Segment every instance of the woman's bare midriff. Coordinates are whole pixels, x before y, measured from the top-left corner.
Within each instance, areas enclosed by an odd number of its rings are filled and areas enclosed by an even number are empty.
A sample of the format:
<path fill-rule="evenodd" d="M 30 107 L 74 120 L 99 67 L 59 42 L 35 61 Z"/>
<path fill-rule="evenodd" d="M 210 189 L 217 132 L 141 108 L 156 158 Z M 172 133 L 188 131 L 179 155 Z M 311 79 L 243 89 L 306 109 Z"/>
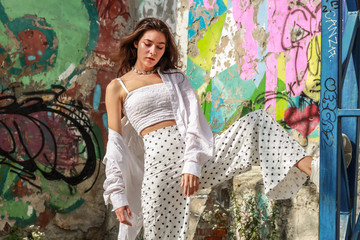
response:
<path fill-rule="evenodd" d="M 144 136 L 149 133 L 156 130 L 164 128 L 170 126 L 176 125 L 176 121 L 174 120 L 165 120 L 167 121 L 160 122 L 155 124 L 148 127 L 147 127 L 140 132 L 141 135 Z"/>

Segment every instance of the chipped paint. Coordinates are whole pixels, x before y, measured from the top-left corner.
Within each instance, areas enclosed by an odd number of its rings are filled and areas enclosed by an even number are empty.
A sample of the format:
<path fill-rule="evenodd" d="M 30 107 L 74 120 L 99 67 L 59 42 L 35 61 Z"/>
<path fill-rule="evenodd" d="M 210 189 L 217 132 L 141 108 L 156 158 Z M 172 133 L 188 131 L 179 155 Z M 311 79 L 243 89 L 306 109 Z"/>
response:
<path fill-rule="evenodd" d="M 188 46 L 188 65 L 187 72 L 195 88 L 212 80 L 211 94 L 212 98 L 210 123 L 214 132 L 222 131 L 234 117 L 238 116 L 238 111 L 248 112 L 260 108 L 266 109 L 270 113 L 279 121 L 286 125 L 284 118 L 285 111 L 290 107 L 296 107 L 303 110 L 311 102 L 319 100 L 318 84 L 319 74 L 319 26 L 320 20 L 319 1 L 313 2 L 303 1 L 303 5 L 299 3 L 289 2 L 285 4 L 280 4 L 274 0 L 258 0 L 254 1 L 246 0 L 233 0 L 230 4 L 226 1 L 190 1 L 188 36 L 190 40 Z M 310 139 L 318 139 L 318 132 L 315 128 L 311 133 L 306 133 Z M 216 27 L 219 21 L 220 15 L 226 15 L 220 27 Z M 213 40 L 212 45 L 206 40 L 210 34 Z M 204 92 L 203 97 L 209 96 Z M 245 82 L 252 83 L 246 86 Z M 309 60 L 306 56 L 312 56 Z"/>
<path fill-rule="evenodd" d="M 0 80 L 1 96 L 5 99 L 13 99 L 14 105 L 9 113 L 8 101 L 2 101 L 0 135 L 6 138 L 0 138 L 2 152 L 0 159 L 0 190 L 1 194 L 0 217 L 0 226 L 11 226 L 15 224 L 21 228 L 35 223 L 45 227 L 57 213 L 68 214 L 82 206 L 85 191 L 79 192 L 76 185 L 84 181 L 88 191 L 96 181 L 98 166 L 97 158 L 101 158 L 102 135 L 96 124 L 90 120 L 90 113 L 83 110 L 86 104 L 90 110 L 93 103 L 88 101 L 96 85 L 97 69 L 93 68 L 85 72 L 85 68 L 90 66 L 89 57 L 96 46 L 99 32 L 97 9 L 92 0 L 63 1 L 61 5 L 52 0 L 28 1 L 21 0 L 7 1 L 0 0 Z M 74 184 L 72 176 L 81 175 L 87 171 L 89 176 Z M 102 100 L 98 99 L 94 104 L 100 107 Z M 93 159 L 90 165 L 88 159 Z"/>

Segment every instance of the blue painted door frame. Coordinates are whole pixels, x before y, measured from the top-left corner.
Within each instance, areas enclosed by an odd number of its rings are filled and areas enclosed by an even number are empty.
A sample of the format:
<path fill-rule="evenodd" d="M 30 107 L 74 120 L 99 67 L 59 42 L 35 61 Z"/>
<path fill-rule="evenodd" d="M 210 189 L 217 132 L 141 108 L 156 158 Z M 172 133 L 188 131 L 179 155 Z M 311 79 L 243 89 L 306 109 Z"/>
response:
<path fill-rule="evenodd" d="M 359 0 L 322 0 L 321 37 L 321 88 L 320 109 L 321 113 L 320 122 L 320 192 L 319 239 L 323 240 L 338 239 L 359 239 L 360 222 L 356 212 L 357 206 L 358 152 L 359 138 L 359 121 L 360 111 L 359 107 L 360 59 L 359 5 Z M 342 140 L 342 133 L 347 134 L 353 146 L 352 160 L 348 168 L 346 167 Z"/>

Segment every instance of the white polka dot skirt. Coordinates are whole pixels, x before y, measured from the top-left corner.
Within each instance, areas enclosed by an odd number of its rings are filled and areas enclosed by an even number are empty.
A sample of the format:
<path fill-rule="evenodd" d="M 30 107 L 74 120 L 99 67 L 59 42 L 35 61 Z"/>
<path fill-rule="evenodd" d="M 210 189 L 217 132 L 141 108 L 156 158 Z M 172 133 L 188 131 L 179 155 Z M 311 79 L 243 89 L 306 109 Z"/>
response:
<path fill-rule="evenodd" d="M 182 188 L 180 186 L 181 174 L 183 166 L 184 143 L 181 139 L 181 136 L 176 126 L 170 126 L 150 133 L 144 136 L 145 157 L 143 185 L 142 188 L 142 198 L 144 239 L 148 240 L 165 239 L 185 239 L 188 223 L 188 219 L 190 198 L 184 196 Z"/>
<path fill-rule="evenodd" d="M 307 175 L 294 166 L 296 162 L 308 155 L 298 143 L 270 116 L 263 109 L 250 113 L 238 120 L 222 134 L 216 136 L 214 157 L 203 166 L 200 182 L 200 189 L 214 186 L 237 175 L 250 169 L 252 165 L 260 165 L 266 193 L 269 198 L 276 199 L 284 199 L 289 198 L 296 193 L 307 179 Z M 176 126 L 171 126 L 150 133 L 144 136 L 145 154 L 145 170 L 142 191 L 142 202 L 144 222 L 144 239 L 185 239 L 188 224 L 189 212 L 189 198 L 183 196 L 183 190 L 180 186 L 181 173 L 183 166 L 184 143 Z"/>

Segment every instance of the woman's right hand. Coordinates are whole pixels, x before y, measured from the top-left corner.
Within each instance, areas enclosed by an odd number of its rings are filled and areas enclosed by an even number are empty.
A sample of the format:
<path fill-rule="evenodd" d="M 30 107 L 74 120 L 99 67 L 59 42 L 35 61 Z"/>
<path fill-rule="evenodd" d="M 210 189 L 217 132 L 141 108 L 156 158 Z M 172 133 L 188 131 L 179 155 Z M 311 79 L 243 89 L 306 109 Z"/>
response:
<path fill-rule="evenodd" d="M 127 225 L 132 226 L 132 224 L 128 221 L 128 217 L 130 219 L 132 219 L 132 214 L 128 205 L 121 207 L 115 210 L 115 214 L 116 214 L 118 220 L 122 223 Z"/>

